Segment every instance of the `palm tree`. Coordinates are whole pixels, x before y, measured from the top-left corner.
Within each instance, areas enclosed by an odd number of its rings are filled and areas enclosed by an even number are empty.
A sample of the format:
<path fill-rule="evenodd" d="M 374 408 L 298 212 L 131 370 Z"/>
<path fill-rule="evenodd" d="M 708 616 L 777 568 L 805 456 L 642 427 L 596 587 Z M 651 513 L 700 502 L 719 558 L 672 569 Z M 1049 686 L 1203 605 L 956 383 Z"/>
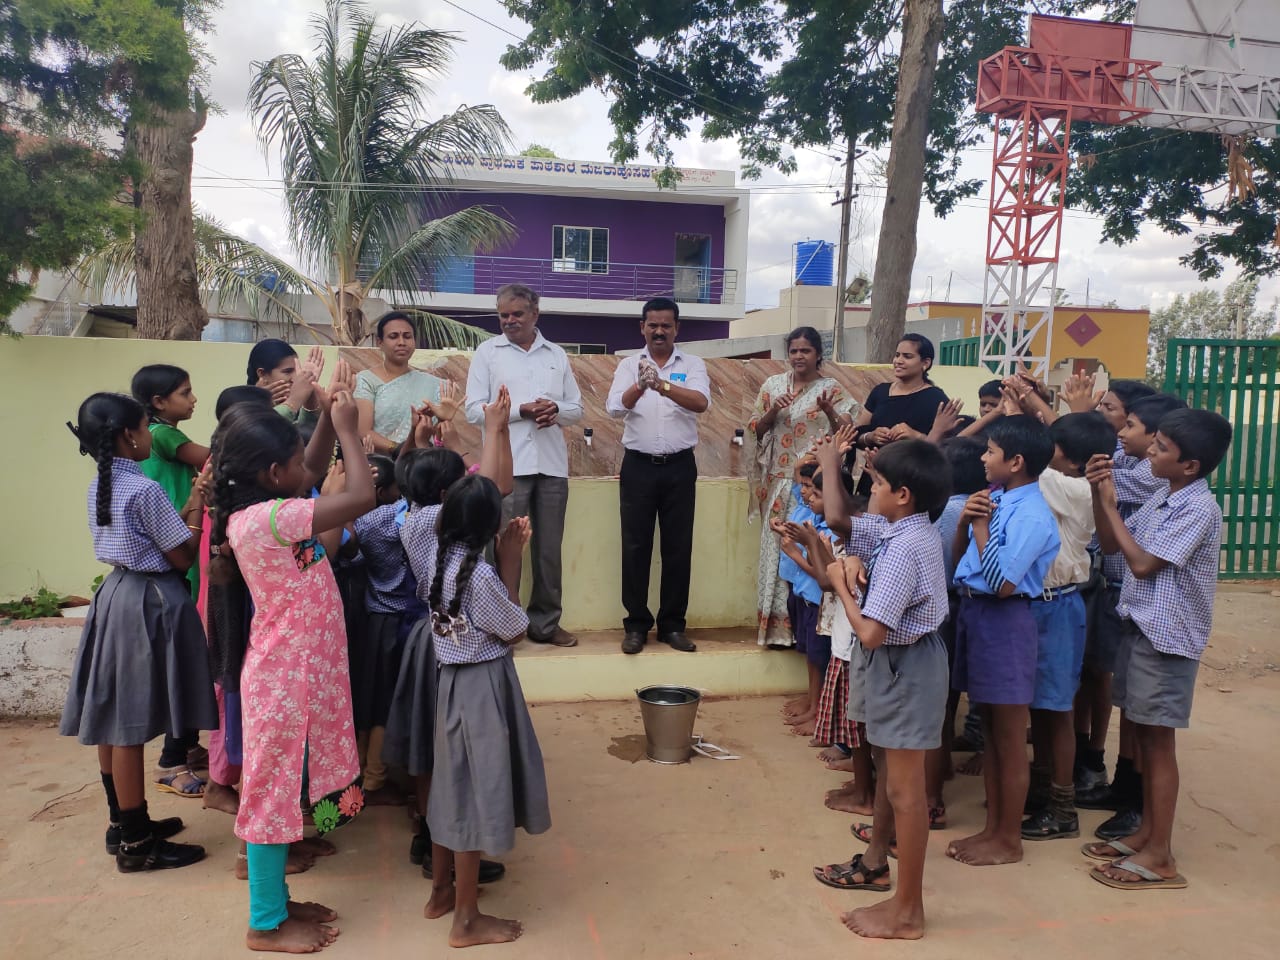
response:
<path fill-rule="evenodd" d="M 290 230 L 308 272 L 325 279 L 318 286 L 331 314 L 338 342 L 358 344 L 368 333 L 361 303 L 370 291 L 383 291 L 398 302 L 416 294 L 441 263 L 500 245 L 515 235 L 512 226 L 490 210 L 474 206 L 451 212 L 442 210 L 451 183 L 446 161 L 452 157 L 502 154 L 511 141 L 508 127 L 492 105 L 463 106 L 436 120 L 425 119 L 420 110 L 430 93 L 430 81 L 441 76 L 450 59 L 456 34 L 408 25 L 379 32 L 365 6 L 354 0 L 327 0 L 325 13 L 312 18 L 317 42 L 313 60 L 286 53 L 257 64 L 247 100 L 262 145 L 279 149 Z"/>

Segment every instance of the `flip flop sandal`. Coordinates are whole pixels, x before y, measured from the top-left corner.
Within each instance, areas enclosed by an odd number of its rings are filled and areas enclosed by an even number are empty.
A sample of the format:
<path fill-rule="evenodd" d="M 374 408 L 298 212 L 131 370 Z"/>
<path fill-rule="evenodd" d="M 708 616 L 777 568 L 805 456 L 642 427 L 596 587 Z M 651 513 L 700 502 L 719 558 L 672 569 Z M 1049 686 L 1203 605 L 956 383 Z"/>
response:
<path fill-rule="evenodd" d="M 936 807 L 930 807 L 928 811 L 929 827 L 931 831 L 947 829 L 947 820 L 946 809 L 943 805 Z"/>
<path fill-rule="evenodd" d="M 890 868 L 887 862 L 879 868 L 868 868 L 863 862 L 863 854 L 855 854 L 848 864 L 832 864 L 825 867 L 813 867 L 814 877 L 821 883 L 833 888 L 847 890 L 864 890 L 886 892 L 891 891 L 891 884 L 882 884 L 871 882 L 882 877 L 888 877 Z M 859 876 L 863 879 L 857 882 L 852 879 Z"/>
<path fill-rule="evenodd" d="M 188 766 L 177 768 L 157 768 L 156 776 L 154 781 L 159 791 L 190 799 L 202 798 L 205 791 L 206 781 L 200 777 Z"/>
<path fill-rule="evenodd" d="M 1186 878 L 1178 874 L 1171 878 L 1164 877 L 1128 859 L 1120 859 L 1106 865 L 1093 868 L 1089 873 L 1092 878 L 1106 886 L 1117 889 L 1147 890 L 1152 889 L 1185 889 L 1188 885 Z M 1141 879 L 1133 881 L 1118 880 L 1105 873 L 1109 868 L 1132 874 Z"/>
<path fill-rule="evenodd" d="M 1138 851 L 1121 841 L 1097 841 L 1084 844 L 1081 848 L 1081 853 L 1086 857 L 1092 860 L 1110 863 L 1120 858 L 1135 855 Z M 1100 854 L 1100 848 L 1109 848 L 1117 852 L 1115 856 Z"/>
<path fill-rule="evenodd" d="M 851 833 L 859 840 L 869 845 L 872 841 L 872 825 L 864 822 L 856 822 L 850 826 Z M 889 844 L 888 856 L 893 859 L 898 859 L 896 839 Z"/>

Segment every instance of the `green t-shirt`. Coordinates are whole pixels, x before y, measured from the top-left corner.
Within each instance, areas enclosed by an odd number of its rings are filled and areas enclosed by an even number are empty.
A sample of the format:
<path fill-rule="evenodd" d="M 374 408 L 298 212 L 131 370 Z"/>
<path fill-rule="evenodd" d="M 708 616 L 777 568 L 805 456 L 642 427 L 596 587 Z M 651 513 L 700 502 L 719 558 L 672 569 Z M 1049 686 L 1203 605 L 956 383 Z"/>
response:
<path fill-rule="evenodd" d="M 150 455 L 140 466 L 143 473 L 162 487 L 175 509 L 180 511 L 189 499 L 197 469 L 177 459 L 177 449 L 191 441 L 182 431 L 168 424 L 152 422 L 149 426 L 152 437 L 152 447 Z M 187 576 L 194 598 L 197 594 L 199 578 L 199 564 L 193 564 Z"/>

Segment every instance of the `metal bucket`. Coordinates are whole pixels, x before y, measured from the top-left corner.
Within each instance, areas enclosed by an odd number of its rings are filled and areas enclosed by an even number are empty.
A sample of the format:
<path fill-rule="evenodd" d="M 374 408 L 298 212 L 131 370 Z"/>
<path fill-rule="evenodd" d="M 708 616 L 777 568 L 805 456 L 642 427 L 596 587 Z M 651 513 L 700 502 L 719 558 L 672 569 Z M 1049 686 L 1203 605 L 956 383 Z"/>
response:
<path fill-rule="evenodd" d="M 636 690 L 646 737 L 646 752 L 649 759 L 657 763 L 672 764 L 687 762 L 692 754 L 693 729 L 701 696 L 700 692 L 692 688 L 670 684 L 657 684 Z"/>

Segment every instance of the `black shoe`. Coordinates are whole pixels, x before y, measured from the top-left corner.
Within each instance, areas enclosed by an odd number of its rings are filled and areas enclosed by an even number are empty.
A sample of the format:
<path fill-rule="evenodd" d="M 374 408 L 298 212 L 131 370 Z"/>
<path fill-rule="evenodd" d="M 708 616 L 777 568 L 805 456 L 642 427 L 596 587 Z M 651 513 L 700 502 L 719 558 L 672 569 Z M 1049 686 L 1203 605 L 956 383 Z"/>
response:
<path fill-rule="evenodd" d="M 478 884 L 488 884 L 500 879 L 505 873 L 505 866 L 501 863 L 482 859 L 479 866 L 478 877 Z M 423 878 L 433 879 L 431 858 L 427 858 L 422 867 Z"/>
<path fill-rule="evenodd" d="M 431 847 L 431 839 L 429 833 L 423 831 L 414 835 L 411 842 L 409 855 L 410 863 L 417 865 L 421 865 L 428 859 Z"/>
<path fill-rule="evenodd" d="M 579 641 L 575 635 L 558 626 L 550 636 L 542 637 L 526 634 L 529 640 L 534 643 L 564 647 L 576 647 Z"/>
<path fill-rule="evenodd" d="M 202 846 L 191 844 L 180 844 L 150 836 L 145 840 L 130 844 L 122 842 L 116 855 L 118 872 L 126 873 L 186 867 L 205 859 L 206 852 Z"/>
<path fill-rule="evenodd" d="M 670 646 L 675 650 L 685 652 L 696 652 L 696 645 L 687 638 L 686 634 L 682 631 L 674 631 L 659 635 L 659 639 Z"/>
<path fill-rule="evenodd" d="M 1042 792 L 1038 791 L 1029 791 L 1025 800 L 1023 812 L 1025 816 L 1037 816 L 1047 809 L 1049 798 L 1047 791 Z"/>
<path fill-rule="evenodd" d="M 184 824 L 181 818 L 174 817 L 151 821 L 152 834 L 156 839 L 165 840 L 184 830 Z M 118 824 L 109 824 L 105 837 L 106 852 L 110 855 L 114 856 L 119 852 L 122 827 Z"/>
<path fill-rule="evenodd" d="M 1081 790 L 1077 787 L 1076 796 L 1076 806 L 1080 809 L 1119 811 L 1124 804 L 1122 797 L 1114 790 L 1113 786 L 1105 782 L 1091 790 Z"/>
<path fill-rule="evenodd" d="M 1063 838 L 1079 837 L 1079 818 L 1074 814 L 1067 818 L 1059 818 L 1046 809 L 1023 821 L 1021 827 L 1021 835 L 1023 840 L 1036 841 Z"/>
<path fill-rule="evenodd" d="M 1104 788 L 1110 790 L 1105 770 L 1095 770 L 1082 766 L 1076 772 L 1074 778 L 1074 787 L 1077 795 L 1095 793 Z"/>
<path fill-rule="evenodd" d="M 1142 827 L 1142 815 L 1140 811 L 1134 810 L 1122 810 L 1101 824 L 1095 831 L 1095 836 L 1102 840 L 1108 841 L 1120 839 L 1136 834 Z"/>
<path fill-rule="evenodd" d="M 624 654 L 638 654 L 642 650 L 646 643 L 648 634 L 637 631 L 627 631 L 621 645 L 621 649 Z"/>

